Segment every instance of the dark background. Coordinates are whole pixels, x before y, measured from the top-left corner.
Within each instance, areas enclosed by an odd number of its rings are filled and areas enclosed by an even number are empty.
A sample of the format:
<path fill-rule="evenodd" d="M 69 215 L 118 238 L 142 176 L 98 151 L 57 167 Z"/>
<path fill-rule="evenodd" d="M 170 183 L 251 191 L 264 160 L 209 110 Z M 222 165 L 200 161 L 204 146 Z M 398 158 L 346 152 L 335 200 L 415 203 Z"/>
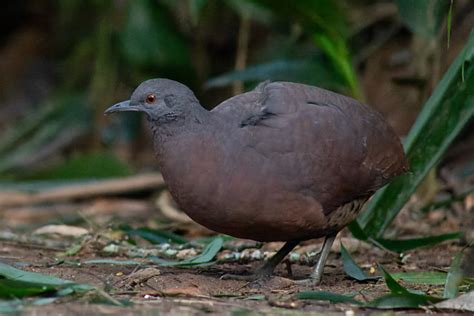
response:
<path fill-rule="evenodd" d="M 440 77 L 464 45 L 474 22 L 474 4 L 470 1 L 455 1 L 453 13 L 450 45 L 447 49 L 446 19 L 449 1 L 427 13 L 406 6 L 406 1 L 257 1 L 210 0 L 206 1 L 126 0 L 106 1 L 8 1 L 2 4 L 0 45 L 0 178 L 11 180 L 118 176 L 149 168 L 155 168 L 149 136 L 139 115 L 103 117 L 103 110 L 112 104 L 127 98 L 140 82 L 149 78 L 164 77 L 180 81 L 190 86 L 206 108 L 211 108 L 232 95 L 250 89 L 258 82 L 266 79 L 294 81 L 314 84 L 361 99 L 381 111 L 400 136 L 406 135 L 423 103 L 431 93 Z M 72 159 L 77 163 L 67 168 L 60 167 Z"/>

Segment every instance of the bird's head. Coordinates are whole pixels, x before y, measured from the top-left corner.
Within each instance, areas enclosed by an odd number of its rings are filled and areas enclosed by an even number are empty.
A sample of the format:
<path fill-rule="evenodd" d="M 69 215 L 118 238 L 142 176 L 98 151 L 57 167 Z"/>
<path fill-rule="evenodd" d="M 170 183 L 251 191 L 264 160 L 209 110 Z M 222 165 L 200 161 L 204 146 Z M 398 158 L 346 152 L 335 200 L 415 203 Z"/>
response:
<path fill-rule="evenodd" d="M 146 113 L 149 120 L 153 122 L 163 123 L 173 121 L 185 116 L 191 109 L 190 103 L 198 103 L 197 99 L 189 88 L 178 82 L 166 79 L 150 79 L 140 84 L 135 90 L 129 100 L 118 103 L 105 110 L 105 114 L 110 114 L 115 112 L 132 111 L 137 111 Z"/>

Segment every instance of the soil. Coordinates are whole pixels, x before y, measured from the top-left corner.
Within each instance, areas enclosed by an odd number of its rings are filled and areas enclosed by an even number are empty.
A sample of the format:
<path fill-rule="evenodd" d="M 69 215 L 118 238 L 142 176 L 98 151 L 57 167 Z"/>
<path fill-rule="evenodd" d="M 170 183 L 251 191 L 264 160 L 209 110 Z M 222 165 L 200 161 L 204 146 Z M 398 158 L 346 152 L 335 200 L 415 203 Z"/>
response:
<path fill-rule="evenodd" d="M 355 299 L 367 301 L 387 293 L 387 288 L 383 281 L 359 282 L 348 278 L 344 272 L 339 253 L 331 253 L 326 267 L 323 282 L 317 286 L 301 285 L 294 282 L 308 276 L 312 267 L 295 264 L 291 265 L 291 277 L 286 264 L 280 264 L 272 278 L 252 282 L 232 280 L 222 280 L 221 276 L 227 273 L 246 274 L 254 270 L 262 262 L 216 264 L 205 267 L 182 268 L 155 266 L 127 266 L 112 264 L 83 264 L 89 259 L 107 258 L 117 260 L 125 260 L 131 258 L 109 257 L 102 257 L 100 253 L 83 251 L 72 257 L 68 257 L 63 261 L 58 261 L 58 250 L 4 241 L 0 244 L 0 260 L 21 269 L 52 275 L 79 283 L 89 284 L 104 290 L 113 298 L 121 302 L 125 302 L 130 306 L 114 306 L 104 298 L 98 305 L 89 297 L 65 297 L 50 305 L 25 307 L 25 314 L 46 315 L 51 313 L 58 314 L 103 314 L 168 313 L 172 315 L 196 315 L 202 313 L 220 315 L 244 315 L 257 313 L 285 314 L 289 313 L 304 314 L 308 312 L 335 312 L 372 314 L 377 311 L 344 304 L 337 304 L 321 301 L 299 300 L 294 297 L 296 293 L 308 290 L 320 290 L 335 293 L 355 295 Z M 457 242 L 446 242 L 438 246 L 419 249 L 406 254 L 402 264 L 398 255 L 388 253 L 374 247 L 360 247 L 351 254 L 360 266 L 369 268 L 380 262 L 389 272 L 416 271 L 447 271 L 453 256 L 462 249 Z M 442 286 L 422 286 L 406 285 L 413 289 L 418 289 L 434 295 L 442 295 Z M 412 310 L 411 313 L 424 313 L 424 310 Z M 307 244 L 320 244 L 320 241 L 312 241 Z M 67 262 L 82 262 L 81 266 Z M 431 312 L 442 312 L 432 308 Z"/>

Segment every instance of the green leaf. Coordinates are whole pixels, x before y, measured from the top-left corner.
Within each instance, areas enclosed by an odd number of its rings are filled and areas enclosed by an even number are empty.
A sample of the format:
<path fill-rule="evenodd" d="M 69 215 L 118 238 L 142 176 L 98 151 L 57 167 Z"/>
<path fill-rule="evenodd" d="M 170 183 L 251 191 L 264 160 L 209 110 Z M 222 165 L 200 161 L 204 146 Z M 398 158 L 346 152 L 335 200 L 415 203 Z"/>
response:
<path fill-rule="evenodd" d="M 307 1 L 262 0 L 253 0 L 253 2 L 268 8 L 281 17 L 285 22 L 289 22 L 300 24 L 319 49 L 324 53 L 332 67 L 333 71 L 339 75 L 343 80 L 344 86 L 349 88 L 353 96 L 360 97 L 361 94 L 347 45 L 347 22 L 344 12 L 337 1 L 329 0 Z"/>
<path fill-rule="evenodd" d="M 6 264 L 0 262 L 0 275 L 7 279 L 30 283 L 34 283 L 46 285 L 51 286 L 57 286 L 70 285 L 75 283 L 68 280 L 61 279 L 56 277 L 38 273 L 20 270 Z"/>
<path fill-rule="evenodd" d="M 465 47 L 450 67 L 423 108 L 405 141 L 405 148 L 410 164 L 411 172 L 396 178 L 388 185 L 377 192 L 357 219 L 363 230 L 370 236 L 380 238 L 387 227 L 392 221 L 417 187 L 432 168 L 438 164 L 442 156 L 455 138 L 466 124 L 474 115 L 474 32 L 472 32 Z M 464 82 L 461 77 L 462 68 L 464 68 Z"/>
<path fill-rule="evenodd" d="M 396 280 L 402 280 L 407 283 L 414 284 L 438 285 L 445 284 L 446 280 L 447 273 L 443 272 L 435 271 L 427 271 L 423 272 L 407 272 L 391 273 L 391 276 Z"/>
<path fill-rule="evenodd" d="M 301 1 L 273 0 L 249 0 L 252 2 L 267 8 L 281 17 L 285 21 L 297 22 L 304 25 L 308 30 L 308 32 L 320 32 L 328 34 L 332 37 L 342 37 L 346 34 L 348 29 L 347 24 L 347 20 L 343 9 L 337 1 L 329 0 L 319 0 L 315 1 L 311 0 Z"/>
<path fill-rule="evenodd" d="M 313 35 L 313 39 L 317 46 L 323 50 L 332 62 L 334 64 L 334 68 L 345 80 L 347 86 L 349 87 L 353 97 L 357 98 L 361 98 L 361 93 L 358 86 L 357 79 L 355 72 L 353 68 L 351 59 L 345 40 L 342 38 L 332 38 L 325 34 L 317 33 Z"/>
<path fill-rule="evenodd" d="M 357 264 L 350 255 L 347 251 L 346 249 L 341 242 L 341 255 L 343 262 L 344 270 L 346 274 L 355 279 L 359 281 L 376 280 L 380 278 L 379 276 L 370 276 L 365 273 Z"/>
<path fill-rule="evenodd" d="M 439 302 L 443 300 L 442 299 L 425 295 L 421 295 L 410 293 L 405 293 L 401 294 L 390 294 L 379 297 L 368 303 L 363 306 L 368 307 L 386 309 L 411 308 L 418 308 L 421 306 Z"/>
<path fill-rule="evenodd" d="M 334 293 L 323 291 L 306 291 L 296 294 L 296 298 L 298 299 L 305 300 L 305 299 L 312 300 L 329 301 L 333 303 L 348 303 L 358 305 L 362 304 L 362 303 L 354 299 L 353 297 L 345 295 Z"/>
<path fill-rule="evenodd" d="M 397 4 L 402 21 L 416 34 L 429 38 L 436 38 L 445 16 L 448 11 L 449 2 L 446 0 L 395 0 L 396 5 Z"/>
<path fill-rule="evenodd" d="M 379 265 L 379 269 L 383 274 L 386 284 L 389 289 L 391 293 L 377 298 L 370 302 L 365 305 L 366 307 L 387 308 L 417 308 L 423 305 L 431 303 L 435 303 L 443 300 L 443 299 L 422 294 L 414 293 L 414 291 L 407 289 L 401 285 L 384 269 L 382 265 Z"/>
<path fill-rule="evenodd" d="M 348 226 L 349 229 L 354 237 L 360 240 L 361 240 L 365 241 L 369 239 L 369 237 L 363 230 L 359 224 L 356 220 L 353 220 Z"/>
<path fill-rule="evenodd" d="M 176 261 L 154 260 L 157 264 L 164 266 L 171 266 L 184 267 L 200 265 L 205 265 L 210 263 L 221 249 L 223 245 L 223 237 L 217 236 L 203 249 L 202 253 L 192 258 L 186 260 L 180 261 Z"/>
<path fill-rule="evenodd" d="M 3 132 L 0 138 L 0 155 L 4 155 L 4 153 L 10 150 L 23 139 L 29 136 L 46 121 L 57 113 L 58 109 L 58 104 L 52 102 L 42 106 L 37 110 L 33 112 L 28 115 L 21 121 L 17 124 L 13 124 L 10 128 Z"/>
<path fill-rule="evenodd" d="M 385 248 L 392 251 L 400 253 L 417 248 L 430 246 L 449 240 L 462 238 L 463 234 L 462 232 L 454 232 L 456 233 L 451 233 L 434 236 L 418 238 L 406 239 L 395 240 L 378 238 L 373 239 L 378 243 Z"/>
<path fill-rule="evenodd" d="M 21 297 L 38 295 L 46 293 L 54 292 L 59 296 L 69 295 L 76 292 L 86 292 L 95 288 L 85 284 L 77 284 L 71 281 L 62 279 L 48 275 L 20 270 L 6 264 L 0 262 L 0 297 Z"/>
<path fill-rule="evenodd" d="M 145 227 L 133 229 L 125 226 L 119 228 L 124 231 L 132 237 L 138 236 L 148 241 L 153 244 L 169 243 L 173 242 L 177 244 L 184 244 L 188 242 L 186 239 L 178 235 L 168 231 L 164 231 L 156 229 L 153 229 Z"/>
<path fill-rule="evenodd" d="M 34 296 L 47 293 L 56 291 L 57 286 L 48 285 L 37 283 L 18 281 L 20 280 L 0 279 L 0 297 L 7 298 L 21 298 L 30 296 Z"/>
<path fill-rule="evenodd" d="M 196 264 L 205 263 L 209 262 L 214 259 L 214 258 L 221 249 L 223 245 L 223 238 L 221 237 L 216 237 L 206 246 L 201 254 L 197 256 L 190 259 L 189 260 L 190 263 Z"/>
<path fill-rule="evenodd" d="M 396 295 L 410 293 L 407 289 L 402 286 L 385 270 L 382 265 L 379 265 L 379 268 L 383 274 L 387 287 L 389 288 L 392 294 L 398 294 Z"/>
<path fill-rule="evenodd" d="M 461 268 L 461 264 L 463 252 L 456 254 L 452 261 L 450 268 L 447 275 L 446 280 L 443 297 L 450 299 L 454 298 L 458 295 L 459 287 L 463 280 L 463 273 Z"/>
<path fill-rule="evenodd" d="M 182 69 L 189 69 L 190 65 L 190 60 L 187 48 L 184 41 L 174 29 L 164 8 L 155 1 L 147 0 L 140 1 L 127 1 L 126 8 L 127 17 L 123 28 L 119 35 L 122 50 L 121 51 L 128 62 L 135 66 L 143 69 L 155 66 L 168 67 Z"/>
<path fill-rule="evenodd" d="M 39 162 L 36 160 L 39 155 L 44 154 L 45 148 L 55 146 L 59 148 L 65 143 L 71 139 L 86 133 L 90 126 L 91 118 L 90 119 L 91 111 L 85 105 L 83 96 L 77 95 L 65 95 L 56 97 L 48 104 L 44 106 L 47 110 L 39 110 L 28 115 L 0 137 L 0 173 L 9 172 L 15 174 L 24 174 L 28 169 L 32 169 L 32 164 Z M 68 134 L 63 133 L 64 129 L 68 131 Z"/>

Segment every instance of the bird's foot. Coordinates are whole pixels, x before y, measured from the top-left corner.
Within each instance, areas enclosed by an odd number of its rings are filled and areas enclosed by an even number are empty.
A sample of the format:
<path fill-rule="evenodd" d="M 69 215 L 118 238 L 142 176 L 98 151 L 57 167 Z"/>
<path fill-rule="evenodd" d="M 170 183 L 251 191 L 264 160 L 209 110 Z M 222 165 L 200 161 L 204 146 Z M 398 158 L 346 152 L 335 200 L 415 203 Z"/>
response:
<path fill-rule="evenodd" d="M 312 286 L 316 286 L 320 284 L 321 282 L 321 278 L 317 279 L 312 277 L 310 278 L 302 279 L 293 281 L 295 284 L 309 287 Z"/>

